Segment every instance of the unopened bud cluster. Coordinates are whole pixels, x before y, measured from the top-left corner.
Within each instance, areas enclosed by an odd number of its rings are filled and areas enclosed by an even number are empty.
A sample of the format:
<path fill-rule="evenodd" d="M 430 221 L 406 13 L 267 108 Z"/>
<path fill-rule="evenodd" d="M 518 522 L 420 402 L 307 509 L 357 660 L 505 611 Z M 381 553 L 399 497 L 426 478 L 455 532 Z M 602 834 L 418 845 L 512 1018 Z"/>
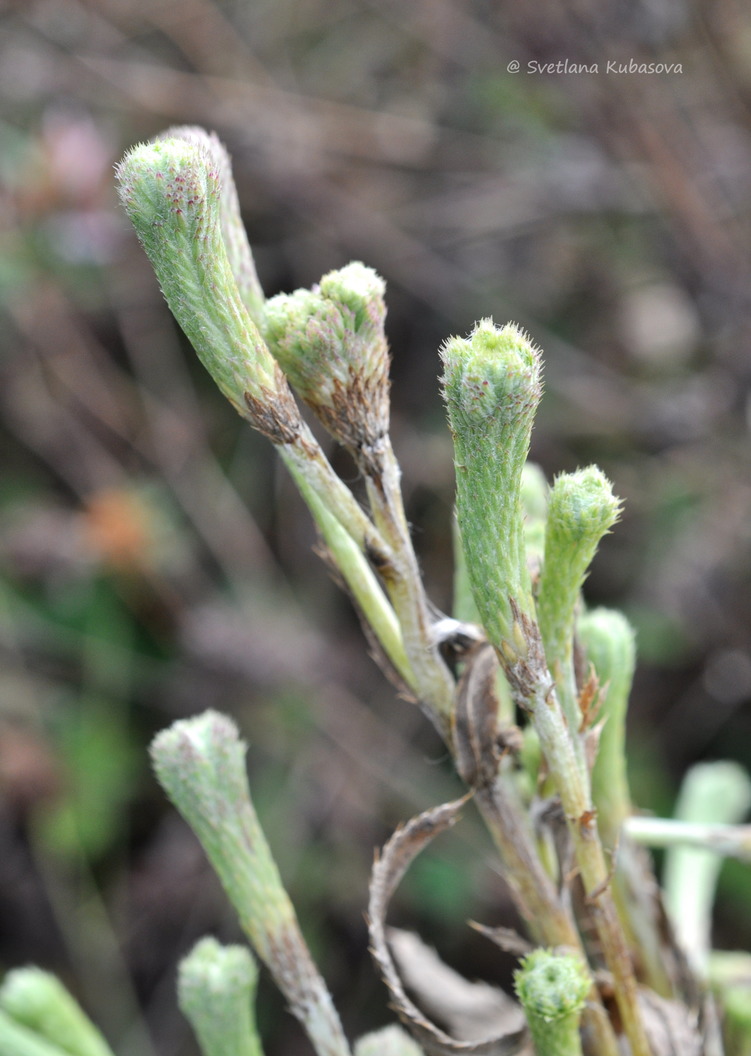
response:
<path fill-rule="evenodd" d="M 384 282 L 372 269 L 354 261 L 341 269 L 327 273 L 313 290 L 298 290 L 289 295 L 279 294 L 266 303 L 264 331 L 269 347 L 299 395 L 315 412 L 337 441 L 356 453 L 374 447 L 386 435 L 389 425 L 389 360 L 384 327 L 385 317 Z"/>

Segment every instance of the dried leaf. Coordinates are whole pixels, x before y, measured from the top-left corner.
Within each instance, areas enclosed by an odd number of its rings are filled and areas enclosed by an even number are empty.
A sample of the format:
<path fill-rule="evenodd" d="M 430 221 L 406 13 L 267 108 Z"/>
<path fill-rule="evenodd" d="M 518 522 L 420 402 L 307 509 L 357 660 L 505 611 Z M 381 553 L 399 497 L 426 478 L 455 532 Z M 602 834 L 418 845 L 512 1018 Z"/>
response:
<path fill-rule="evenodd" d="M 602 708 L 604 698 L 603 694 L 608 686 L 601 687 L 593 665 L 590 666 L 586 679 L 580 689 L 578 703 L 581 716 L 579 730 L 580 734 L 595 724 Z"/>
<path fill-rule="evenodd" d="M 371 877 L 368 915 L 372 954 L 390 991 L 394 1008 L 401 1019 L 430 1056 L 455 1056 L 460 1053 L 469 1056 L 515 1056 L 527 1039 L 526 1029 L 476 1041 L 460 1041 L 445 1033 L 428 1020 L 407 995 L 386 941 L 385 922 L 390 899 L 408 867 L 420 851 L 438 835 L 453 825 L 469 795 L 459 800 L 438 806 L 420 814 L 395 832 L 374 865 Z"/>
<path fill-rule="evenodd" d="M 725 1049 L 720 1018 L 714 996 L 707 992 L 704 996 L 699 1017 L 699 1028 L 703 1043 L 703 1056 L 724 1056 Z"/>
<path fill-rule="evenodd" d="M 453 734 L 457 770 L 464 781 L 471 787 L 485 786 L 494 780 L 498 767 L 496 746 L 497 722 L 499 703 L 495 687 L 499 664 L 495 650 L 489 643 L 485 642 L 471 650 L 468 656 L 465 669 L 457 687 Z"/>
<path fill-rule="evenodd" d="M 597 722 L 585 731 L 583 736 L 585 760 L 590 774 L 594 766 L 598 751 L 601 737 L 605 724 L 605 720 Z"/>
<path fill-rule="evenodd" d="M 470 920 L 470 926 L 483 935 L 505 952 L 521 958 L 531 952 L 535 948 L 534 944 L 522 937 L 513 929 L 505 927 L 489 927 Z"/>
<path fill-rule="evenodd" d="M 569 897 L 566 892 L 570 887 L 573 879 L 577 874 L 576 861 L 573 843 L 564 812 L 558 795 L 541 800 L 534 800 L 531 810 L 531 818 L 539 845 L 548 844 L 554 852 L 558 867 L 558 889 L 561 896 Z"/>
<path fill-rule="evenodd" d="M 704 1056 L 704 1049 L 698 1026 L 698 1017 L 695 1012 L 691 1012 L 683 1005 L 660 997 L 650 990 L 642 990 L 639 994 L 639 1004 L 645 1029 L 653 1056 Z"/>
<path fill-rule="evenodd" d="M 393 928 L 387 930 L 387 938 L 405 985 L 416 995 L 427 1012 L 445 1025 L 453 1035 L 462 1040 L 475 1040 L 520 1029 L 524 1026 L 524 1015 L 518 1003 L 501 989 L 484 982 L 471 982 L 444 963 L 433 948 L 427 946 L 415 933 Z"/>
<path fill-rule="evenodd" d="M 631 906 L 631 918 L 637 920 L 642 918 L 646 921 L 650 934 L 655 936 L 655 956 L 667 974 L 673 993 L 693 1012 L 698 1012 L 704 1001 L 703 993 L 683 951 L 676 941 L 673 928 L 665 910 L 661 891 L 655 877 L 650 855 L 647 850 L 622 836 L 618 849 L 618 873 L 623 895 Z"/>
<path fill-rule="evenodd" d="M 423 1056 L 423 1052 L 413 1039 L 395 1023 L 384 1028 L 364 1035 L 355 1043 L 354 1056 Z"/>

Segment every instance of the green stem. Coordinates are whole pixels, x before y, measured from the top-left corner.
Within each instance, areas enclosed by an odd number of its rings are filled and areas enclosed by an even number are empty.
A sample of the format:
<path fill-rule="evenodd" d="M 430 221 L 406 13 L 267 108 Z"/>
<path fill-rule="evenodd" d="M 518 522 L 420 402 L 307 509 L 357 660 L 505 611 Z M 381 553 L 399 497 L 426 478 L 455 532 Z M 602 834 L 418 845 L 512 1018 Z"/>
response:
<path fill-rule="evenodd" d="M 598 718 L 603 724 L 592 774 L 593 797 L 598 810 L 598 825 L 604 841 L 611 847 L 616 847 L 622 825 L 631 812 L 631 801 L 626 764 L 626 715 L 635 667 L 635 642 L 633 630 L 622 613 L 598 607 L 586 613 L 579 619 L 577 632 L 588 662 L 594 665 L 600 689 L 600 710 Z"/>
<path fill-rule="evenodd" d="M 527 642 L 527 657 L 515 658 L 500 648 L 501 657 L 518 704 L 529 712 L 534 723 L 550 773 L 561 800 L 583 884 L 607 966 L 613 976 L 615 994 L 624 1029 L 630 1043 L 633 1056 L 651 1056 L 639 1008 L 636 980 L 626 941 L 610 890 L 611 877 L 600 839 L 587 774 L 582 772 L 556 692 L 547 675 L 537 628 L 525 621 L 515 638 Z"/>
<path fill-rule="evenodd" d="M 433 622 L 425 593 L 404 510 L 400 484 L 400 470 L 388 436 L 384 436 L 376 449 L 370 448 L 360 464 L 365 475 L 369 500 L 375 525 L 392 553 L 392 564 L 379 570 L 401 626 L 405 650 L 414 675 L 415 688 L 421 703 L 429 709 L 442 733 L 449 737 L 455 686 L 454 681 L 438 650 L 438 646 L 431 632 Z"/>
<path fill-rule="evenodd" d="M 326 545 L 334 558 L 336 565 L 359 608 L 391 663 L 410 688 L 417 692 L 416 680 L 406 653 L 400 626 L 395 613 L 360 548 L 320 495 L 311 485 L 309 477 L 301 472 L 299 465 L 282 450 L 282 455 L 317 524 Z"/>
<path fill-rule="evenodd" d="M 390 549 L 381 534 L 357 502 L 352 493 L 335 473 L 325 456 L 320 446 L 305 425 L 295 437 L 287 442 L 276 445 L 280 455 L 297 483 L 304 480 L 307 494 L 315 493 L 318 499 L 340 522 L 364 554 L 378 571 L 382 565 L 388 566 L 392 560 Z"/>
<path fill-rule="evenodd" d="M 599 686 L 600 709 L 596 719 L 602 726 L 592 776 L 592 794 L 598 813 L 598 827 L 604 844 L 616 855 L 613 894 L 624 927 L 642 966 L 644 979 L 659 995 L 673 997 L 674 988 L 668 968 L 672 954 L 664 940 L 660 918 L 659 899 L 651 869 L 642 852 L 638 852 L 622 830 L 632 810 L 626 763 L 626 715 L 635 666 L 635 641 L 633 629 L 621 613 L 599 607 L 583 614 L 578 621 L 577 634 L 588 662 L 594 666 Z"/>
<path fill-rule="evenodd" d="M 653 848 L 670 848 L 684 846 L 709 851 L 716 855 L 734 858 L 746 862 L 751 862 L 751 825 L 714 824 L 644 816 L 633 816 L 625 821 L 625 833 L 636 842 Z"/>

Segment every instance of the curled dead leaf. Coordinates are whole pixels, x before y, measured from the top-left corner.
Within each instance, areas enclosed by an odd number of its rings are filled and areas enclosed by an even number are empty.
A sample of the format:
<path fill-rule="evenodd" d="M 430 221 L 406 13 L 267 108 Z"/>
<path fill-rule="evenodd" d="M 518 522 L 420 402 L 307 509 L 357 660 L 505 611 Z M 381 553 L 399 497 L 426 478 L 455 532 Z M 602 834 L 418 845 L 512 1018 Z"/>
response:
<path fill-rule="evenodd" d="M 412 861 L 436 836 L 450 828 L 458 819 L 460 810 L 468 799 L 468 795 L 459 800 L 429 809 L 396 830 L 375 862 L 371 876 L 368 915 L 372 954 L 391 995 L 393 1006 L 402 1021 L 430 1056 L 516 1056 L 527 1041 L 527 1030 L 523 1028 L 499 1035 L 470 1041 L 456 1039 L 434 1025 L 407 995 L 387 941 L 385 924 L 390 899 Z"/>

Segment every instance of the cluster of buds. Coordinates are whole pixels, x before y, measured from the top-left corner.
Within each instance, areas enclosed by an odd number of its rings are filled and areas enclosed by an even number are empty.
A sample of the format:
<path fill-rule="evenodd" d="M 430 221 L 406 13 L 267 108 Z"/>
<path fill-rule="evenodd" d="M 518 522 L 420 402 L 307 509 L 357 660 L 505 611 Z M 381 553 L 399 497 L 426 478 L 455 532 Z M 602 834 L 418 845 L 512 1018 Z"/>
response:
<path fill-rule="evenodd" d="M 620 504 L 604 474 L 595 466 L 558 476 L 550 488 L 528 458 L 533 421 L 542 393 L 541 354 L 522 329 L 483 319 L 467 338 L 453 337 L 442 347 L 443 385 L 456 459 L 457 619 L 441 618 L 425 595 L 401 499 L 400 470 L 389 441 L 389 368 L 383 279 L 358 261 L 327 274 L 312 288 L 264 299 L 242 223 L 228 155 L 214 135 L 183 126 L 129 152 L 118 168 L 121 200 L 151 261 L 170 308 L 218 386 L 237 411 L 274 442 L 310 507 L 324 541 L 387 664 L 435 723 L 489 826 L 519 910 L 537 942 L 565 953 L 539 949 L 526 958 L 515 982 L 537 1056 L 580 1056 L 582 1036 L 596 1056 L 654 1056 L 637 981 L 663 997 L 689 1001 L 670 937 L 666 937 L 648 868 L 625 845 L 614 868 L 605 854 L 619 839 L 630 810 L 622 736 L 634 662 L 633 634 L 623 617 L 583 610 L 581 589 L 597 547 L 619 516 Z M 244 769 L 244 747 L 232 722 L 212 712 L 165 730 L 152 746 L 156 773 L 171 799 L 198 835 L 259 958 L 266 963 L 320 1056 L 349 1056 L 349 1047 L 324 983 L 313 964 L 252 805 Z M 255 984 L 254 961 L 211 943 L 198 948 L 181 972 L 181 1003 L 196 1029 L 206 1056 L 255 1056 L 261 1051 L 252 1019 L 237 1016 L 234 1034 L 224 1028 L 234 1009 L 247 1004 Z M 395 1027 L 359 1040 L 356 1053 L 516 1052 L 528 1037 L 524 1032 L 471 1045 L 456 1041 L 424 1021 L 400 995 L 396 1008 L 418 1042 Z M 366 513 L 333 470 L 301 415 L 293 390 L 354 458 L 365 479 L 370 510 Z M 388 894 L 436 825 L 436 815 L 426 812 L 403 829 L 380 864 L 389 866 Z M 556 841 L 532 831 L 528 816 L 551 791 L 559 797 L 565 828 Z M 382 936 L 387 896 L 380 914 L 371 914 L 372 947 L 393 994 L 402 994 Z M 588 964 L 605 971 L 618 1013 L 612 1017 Z M 205 994 L 214 988 L 221 1014 L 204 1016 Z M 571 896 L 574 877 L 580 889 L 580 910 Z M 582 648 L 591 666 L 583 677 Z"/>
<path fill-rule="evenodd" d="M 374 270 L 356 261 L 340 269 L 327 273 L 313 289 L 278 295 L 266 303 L 264 332 L 270 349 L 300 396 L 313 410 L 334 438 L 360 459 L 372 460 L 389 429 L 389 356 L 384 329 L 385 315 L 385 284 Z"/>
<path fill-rule="evenodd" d="M 277 444 L 292 444 L 304 428 L 284 375 L 320 417 L 337 441 L 356 452 L 373 448 L 388 431 L 388 351 L 384 331 L 384 281 L 371 269 L 356 262 L 324 276 L 317 287 L 265 301 L 242 222 L 229 157 L 216 136 L 190 126 L 180 126 L 128 152 L 117 168 L 120 198 L 153 267 L 167 302 L 209 373 L 236 410 Z"/>

